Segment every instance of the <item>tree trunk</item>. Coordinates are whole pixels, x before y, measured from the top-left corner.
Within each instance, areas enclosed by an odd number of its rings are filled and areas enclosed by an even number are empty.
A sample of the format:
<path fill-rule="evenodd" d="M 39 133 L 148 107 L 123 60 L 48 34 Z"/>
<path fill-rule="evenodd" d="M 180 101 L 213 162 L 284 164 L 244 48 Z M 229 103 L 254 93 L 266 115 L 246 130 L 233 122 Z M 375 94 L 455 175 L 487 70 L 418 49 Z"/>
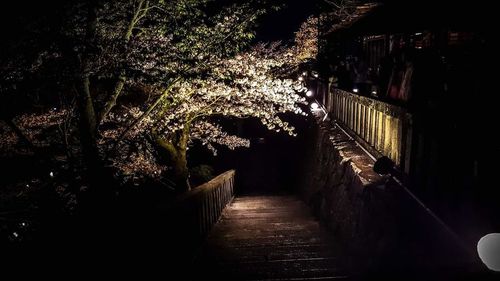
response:
<path fill-rule="evenodd" d="M 90 91 L 90 82 L 88 76 L 83 76 L 80 81 L 77 81 L 77 93 L 78 97 L 77 102 L 79 114 L 79 125 L 80 139 L 85 165 L 86 165 L 91 177 L 95 168 L 97 168 L 99 163 L 99 156 L 96 135 L 96 122 L 94 108 Z"/>
<path fill-rule="evenodd" d="M 87 191 L 79 194 L 79 211 L 90 219 L 89 223 L 92 224 L 101 219 L 96 219 L 108 213 L 112 207 L 114 179 L 111 173 L 105 169 L 104 164 L 100 155 L 97 143 L 97 138 L 96 117 L 90 91 L 90 80 L 88 76 L 84 76 L 80 81 L 77 81 L 77 88 L 78 94 L 77 102 L 79 114 L 79 130 L 83 159 L 86 170 L 86 177 L 89 187 Z"/>
<path fill-rule="evenodd" d="M 157 145 L 160 149 L 160 154 L 164 155 L 169 161 L 173 168 L 173 174 L 174 180 L 177 186 L 177 191 L 184 192 L 190 190 L 190 186 L 188 178 L 189 176 L 189 172 L 187 164 L 187 145 L 189 138 L 189 125 L 185 125 L 184 129 L 180 132 L 177 133 L 173 140 L 167 140 L 157 135 L 156 131 L 153 131 L 153 135 Z"/>
<path fill-rule="evenodd" d="M 173 163 L 176 182 L 180 191 L 186 191 L 190 190 L 190 185 L 188 179 L 189 173 L 187 165 L 187 161 L 186 152 L 185 150 L 183 151 L 177 151 L 179 152 L 176 158 L 176 161 Z"/>
<path fill-rule="evenodd" d="M 82 54 L 77 54 L 78 67 L 79 71 L 76 75 L 75 79 L 77 94 L 77 104 L 79 116 L 79 123 L 80 139 L 84 161 L 89 172 L 89 176 L 92 178 L 99 162 L 99 156 L 96 135 L 96 118 L 93 101 L 90 91 L 90 70 L 91 66 L 90 59 L 95 43 L 95 38 L 97 31 L 98 18 L 97 13 L 98 5 L 96 1 L 89 1 L 87 9 L 87 22 L 85 38 L 85 50 Z"/>
<path fill-rule="evenodd" d="M 187 164 L 187 145 L 189 138 L 189 124 L 186 124 L 180 135 L 178 143 L 178 153 L 177 160 L 174 167 L 176 175 L 183 190 L 190 190 L 190 186 L 188 176 L 189 178 L 189 172 Z"/>
<path fill-rule="evenodd" d="M 106 207 L 112 195 L 111 191 L 113 182 L 111 175 L 105 171 L 103 162 L 100 156 L 97 141 L 96 115 L 90 89 L 91 61 L 93 53 L 96 48 L 95 43 L 95 38 L 97 30 L 98 18 L 97 12 L 98 8 L 98 2 L 94 0 L 88 1 L 88 15 L 84 51 L 76 55 L 77 65 L 74 82 L 77 94 L 77 102 L 80 140 L 84 164 L 87 169 L 86 175 L 89 185 L 89 190 L 82 195 L 80 202 L 88 208 L 95 211 Z"/>

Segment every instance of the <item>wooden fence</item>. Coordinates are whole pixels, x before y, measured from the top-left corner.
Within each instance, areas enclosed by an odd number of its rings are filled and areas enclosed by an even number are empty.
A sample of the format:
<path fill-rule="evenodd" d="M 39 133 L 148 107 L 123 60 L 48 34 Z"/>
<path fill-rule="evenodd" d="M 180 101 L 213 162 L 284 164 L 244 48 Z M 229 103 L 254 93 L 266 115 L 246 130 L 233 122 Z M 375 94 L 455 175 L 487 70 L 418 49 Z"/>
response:
<path fill-rule="evenodd" d="M 404 108 L 390 104 L 371 98 L 357 95 L 338 89 L 333 89 L 330 95 L 330 99 L 327 104 L 330 112 L 336 120 L 362 140 L 362 144 L 370 150 L 386 156 L 393 160 L 403 171 L 408 172 L 410 151 L 411 147 L 411 115 L 407 113 Z"/>

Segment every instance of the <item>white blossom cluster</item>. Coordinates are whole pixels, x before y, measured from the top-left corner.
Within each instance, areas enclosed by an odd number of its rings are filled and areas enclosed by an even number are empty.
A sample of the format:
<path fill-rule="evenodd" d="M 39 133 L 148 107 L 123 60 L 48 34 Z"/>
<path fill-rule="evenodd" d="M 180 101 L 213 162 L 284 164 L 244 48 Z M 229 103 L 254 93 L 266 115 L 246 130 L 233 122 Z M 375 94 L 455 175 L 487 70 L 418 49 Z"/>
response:
<path fill-rule="evenodd" d="M 100 130 L 100 135 L 99 144 L 115 143 L 122 133 L 124 128 L 128 127 L 135 119 L 141 116 L 145 112 L 136 106 L 128 108 L 123 108 L 110 113 L 107 117 L 106 122 L 118 125 L 110 128 L 105 128 Z M 129 139 L 135 139 L 133 138 L 143 137 L 144 130 L 151 127 L 154 122 L 150 116 L 146 116 L 141 122 L 140 126 L 135 126 L 129 131 L 127 135 Z M 104 151 L 110 147 L 103 147 Z"/>
<path fill-rule="evenodd" d="M 318 54 L 318 18 L 311 16 L 304 22 L 302 24 L 299 30 L 295 34 L 295 45 L 293 49 L 295 57 L 300 60 L 304 60 L 315 59 Z"/>
<path fill-rule="evenodd" d="M 250 140 L 238 137 L 234 135 L 230 135 L 226 132 L 223 131 L 220 125 L 214 124 L 204 121 L 199 121 L 201 122 L 196 122 L 194 126 L 191 130 L 191 140 L 198 140 L 216 155 L 217 151 L 213 145 L 214 143 L 225 146 L 232 150 L 233 150 L 239 147 L 250 147 Z"/>
<path fill-rule="evenodd" d="M 209 126 L 206 121 L 220 116 L 239 118 L 256 117 L 270 130 L 278 132 L 282 131 L 295 137 L 294 127 L 287 122 L 282 120 L 282 113 L 289 113 L 307 115 L 300 106 L 307 101 L 298 92 L 306 91 L 301 82 L 290 79 L 277 77 L 276 72 L 291 62 L 285 51 L 276 45 L 268 45 L 260 44 L 247 52 L 241 53 L 232 58 L 215 60 L 211 63 L 212 67 L 210 73 L 202 79 L 194 79 L 181 83 L 175 88 L 171 97 L 172 102 L 165 104 L 152 119 L 158 120 L 158 125 L 162 131 L 169 133 L 183 129 L 186 124 L 191 124 L 191 138 L 202 138 L 204 142 L 222 144 L 232 148 L 239 146 L 247 146 L 248 143 L 227 134 L 222 134 L 219 127 Z M 200 128 L 206 128 L 206 132 L 201 133 Z"/>
<path fill-rule="evenodd" d="M 152 154 L 148 153 L 134 153 L 129 156 L 121 158 L 120 157 L 111 159 L 113 162 L 113 166 L 119 170 L 121 174 L 125 175 L 146 176 L 154 178 L 160 177 L 162 173 L 166 170 L 166 166 L 158 164 L 158 163 Z"/>
<path fill-rule="evenodd" d="M 13 150 L 13 149 L 17 144 L 19 140 L 18 136 L 14 133 L 14 131 L 7 126 L 7 125 L 2 122 L 0 122 L 0 152 L 4 153 L 5 155 L 6 151 L 8 151 Z"/>
<path fill-rule="evenodd" d="M 63 123 L 70 113 L 65 109 L 61 109 L 53 108 L 52 110 L 41 113 L 36 113 L 24 114 L 17 117 L 14 120 L 29 140 L 30 140 L 36 145 L 42 146 L 46 146 L 50 145 L 53 139 L 47 137 L 48 131 L 57 131 Z"/>

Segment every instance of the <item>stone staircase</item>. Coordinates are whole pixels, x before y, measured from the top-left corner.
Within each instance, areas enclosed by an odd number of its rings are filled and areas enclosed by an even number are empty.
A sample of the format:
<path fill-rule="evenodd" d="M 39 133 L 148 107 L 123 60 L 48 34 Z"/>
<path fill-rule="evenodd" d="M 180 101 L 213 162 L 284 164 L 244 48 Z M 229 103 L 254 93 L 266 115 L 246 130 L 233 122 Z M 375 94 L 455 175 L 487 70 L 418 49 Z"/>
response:
<path fill-rule="evenodd" d="M 340 280 L 348 279 L 339 263 L 338 256 L 335 255 L 335 246 L 329 233 L 317 222 L 306 205 L 298 199 L 292 196 L 246 196 L 235 198 L 231 204 L 224 210 L 221 218 L 211 231 L 205 244 L 195 261 L 192 274 L 196 280 Z"/>

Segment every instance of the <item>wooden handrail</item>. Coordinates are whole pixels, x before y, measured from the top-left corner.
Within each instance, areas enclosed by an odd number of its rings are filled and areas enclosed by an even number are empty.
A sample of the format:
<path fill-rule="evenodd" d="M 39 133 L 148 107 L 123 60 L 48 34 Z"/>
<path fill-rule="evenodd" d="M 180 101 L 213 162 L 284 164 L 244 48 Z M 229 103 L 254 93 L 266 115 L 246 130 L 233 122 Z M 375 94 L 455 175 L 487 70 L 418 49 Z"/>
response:
<path fill-rule="evenodd" d="M 218 220 L 227 204 L 231 202 L 234 196 L 234 182 L 235 170 L 229 170 L 216 177 L 208 182 L 201 185 L 177 197 L 168 209 L 173 218 L 178 232 L 184 236 L 188 235 L 192 237 L 193 241 L 201 239 L 206 236 L 212 227 Z"/>
<path fill-rule="evenodd" d="M 207 193 L 214 189 L 218 188 L 222 184 L 226 181 L 233 179 L 235 174 L 235 170 L 230 170 L 221 174 L 209 181 L 197 187 L 196 187 L 189 191 L 182 194 L 176 198 L 176 204 L 181 204 L 187 200 L 191 200 L 196 197 Z"/>

